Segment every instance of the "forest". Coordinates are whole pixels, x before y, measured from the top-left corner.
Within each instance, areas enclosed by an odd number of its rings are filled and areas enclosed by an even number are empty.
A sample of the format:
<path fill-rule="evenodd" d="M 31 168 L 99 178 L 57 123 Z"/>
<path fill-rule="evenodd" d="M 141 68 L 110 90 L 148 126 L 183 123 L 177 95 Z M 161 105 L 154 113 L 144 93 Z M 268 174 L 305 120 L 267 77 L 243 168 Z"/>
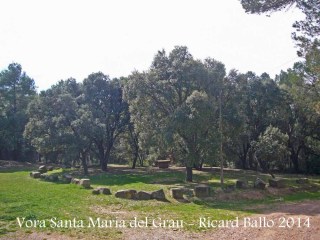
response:
<path fill-rule="evenodd" d="M 151 165 L 158 159 L 170 159 L 172 163 L 186 167 L 187 181 L 192 181 L 192 168 L 200 169 L 204 166 L 219 166 L 257 170 L 271 174 L 275 172 L 286 172 L 320 174 L 320 53 L 318 36 L 320 32 L 318 22 L 319 18 L 316 11 L 320 4 L 315 1 L 295 1 L 297 5 L 306 15 L 306 20 L 294 23 L 295 31 L 292 36 L 299 49 L 298 54 L 303 60 L 295 63 L 291 68 L 281 72 L 273 79 L 266 73 L 258 75 L 253 72 L 242 73 L 234 69 L 227 72 L 224 63 L 213 58 L 201 59 L 194 58 L 186 46 L 177 46 L 171 51 L 160 50 L 155 54 L 149 69 L 142 71 L 133 71 L 129 76 L 111 79 L 106 73 L 98 72 L 89 74 L 86 79 L 63 79 L 45 91 L 37 92 L 35 81 L 25 73 L 19 63 L 12 63 L 0 73 L 0 159 L 20 161 L 41 161 L 81 167 L 86 175 L 90 166 L 100 166 L 101 170 L 107 171 L 109 163 L 131 164 L 132 168 Z M 294 1 L 281 1 L 280 5 L 243 0 L 242 5 L 248 13 L 262 13 L 280 10 Z"/>

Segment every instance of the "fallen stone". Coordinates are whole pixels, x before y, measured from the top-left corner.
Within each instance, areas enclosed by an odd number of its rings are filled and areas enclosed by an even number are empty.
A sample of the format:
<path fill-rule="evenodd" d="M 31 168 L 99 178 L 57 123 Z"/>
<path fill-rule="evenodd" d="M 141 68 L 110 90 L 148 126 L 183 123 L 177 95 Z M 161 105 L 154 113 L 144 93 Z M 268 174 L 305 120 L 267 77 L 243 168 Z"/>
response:
<path fill-rule="evenodd" d="M 206 185 L 197 185 L 199 186 L 195 186 L 194 191 L 196 197 L 201 198 L 209 197 L 210 195 L 210 187 Z"/>
<path fill-rule="evenodd" d="M 139 200 L 150 200 L 151 198 L 151 193 L 149 193 L 144 191 L 140 191 L 136 193 L 136 199 Z"/>
<path fill-rule="evenodd" d="M 40 172 L 30 172 L 30 177 L 36 178 L 40 178 L 41 174 Z"/>
<path fill-rule="evenodd" d="M 308 184 L 309 183 L 309 179 L 307 178 L 300 178 L 296 180 L 296 183 L 301 184 Z"/>
<path fill-rule="evenodd" d="M 119 198 L 130 199 L 135 199 L 137 191 L 136 193 L 136 190 L 120 190 L 115 193 L 115 197 Z"/>
<path fill-rule="evenodd" d="M 284 179 L 269 179 L 269 184 L 271 187 L 278 188 L 284 188 L 286 187 Z"/>
<path fill-rule="evenodd" d="M 43 165 L 39 167 L 38 170 L 40 173 L 46 173 L 47 171 L 47 167 L 44 165 Z"/>
<path fill-rule="evenodd" d="M 172 198 L 177 199 L 183 199 L 183 194 L 185 193 L 185 189 L 183 188 L 172 188 L 171 190 L 170 188 L 170 193 Z"/>
<path fill-rule="evenodd" d="M 159 189 L 161 190 L 153 191 L 151 194 L 151 199 L 154 199 L 162 201 L 160 200 L 166 200 L 165 194 L 163 189 Z"/>
<path fill-rule="evenodd" d="M 92 194 L 97 195 L 101 194 L 100 193 L 99 189 L 94 189 L 93 191 L 92 189 Z"/>
<path fill-rule="evenodd" d="M 79 184 L 80 183 L 80 179 L 76 178 L 72 178 L 71 183 L 74 184 Z"/>
<path fill-rule="evenodd" d="M 236 183 L 236 188 L 243 189 L 248 188 L 248 181 L 246 180 L 237 180 Z"/>
<path fill-rule="evenodd" d="M 53 171 L 54 169 L 54 167 L 52 166 L 48 166 L 47 169 L 49 171 Z"/>
<path fill-rule="evenodd" d="M 45 180 L 47 181 L 54 182 L 58 182 L 59 180 L 59 179 L 58 175 L 46 175 Z"/>
<path fill-rule="evenodd" d="M 258 189 L 264 190 L 266 188 L 266 184 L 262 179 L 258 178 L 257 178 L 254 183 L 254 187 Z"/>
<path fill-rule="evenodd" d="M 90 184 L 90 179 L 81 179 L 79 184 L 81 184 L 79 185 L 85 188 L 90 188 L 91 182 Z"/>
<path fill-rule="evenodd" d="M 62 177 L 64 182 L 68 183 L 72 183 L 71 182 L 73 178 L 72 176 L 68 174 L 64 174 Z"/>
<path fill-rule="evenodd" d="M 111 195 L 111 192 L 109 188 L 102 187 L 98 187 L 97 190 L 99 190 L 100 193 L 106 195 Z"/>
<path fill-rule="evenodd" d="M 45 173 L 44 174 L 40 174 L 40 178 L 43 179 L 44 179 L 49 175 Z"/>

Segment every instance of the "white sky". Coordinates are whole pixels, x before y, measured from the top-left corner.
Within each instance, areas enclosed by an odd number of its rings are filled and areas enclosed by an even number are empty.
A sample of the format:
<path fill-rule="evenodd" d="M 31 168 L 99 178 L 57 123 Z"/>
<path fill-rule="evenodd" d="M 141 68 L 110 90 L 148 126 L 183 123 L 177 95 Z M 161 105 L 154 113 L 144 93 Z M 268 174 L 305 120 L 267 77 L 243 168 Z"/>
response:
<path fill-rule="evenodd" d="M 177 45 L 184 45 L 188 47 L 191 54 L 198 59 L 212 57 L 224 63 L 228 70 L 235 68 L 242 72 L 250 70 L 257 73 L 268 72 L 272 77 L 282 69 L 286 69 L 298 60 L 291 36 L 293 22 L 302 16 L 294 9 L 290 9 L 286 12 L 275 13 L 270 17 L 246 14 L 240 4 L 239 0 L 50 0 L 0 0 L 0 70 L 4 69 L 12 62 L 19 62 L 28 75 L 35 79 L 36 83 L 40 90 L 49 88 L 53 84 L 62 79 L 73 77 L 81 81 L 91 73 L 101 71 L 113 78 L 128 75 L 135 69 L 143 71 L 148 69 L 156 52 L 164 48 L 168 53 Z"/>

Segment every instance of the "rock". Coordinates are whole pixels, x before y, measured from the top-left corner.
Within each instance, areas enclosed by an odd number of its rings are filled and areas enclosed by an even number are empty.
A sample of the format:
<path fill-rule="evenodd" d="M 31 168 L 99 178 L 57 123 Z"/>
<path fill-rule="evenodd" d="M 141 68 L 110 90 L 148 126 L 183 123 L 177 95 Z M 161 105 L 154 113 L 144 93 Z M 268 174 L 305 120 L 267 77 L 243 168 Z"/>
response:
<path fill-rule="evenodd" d="M 36 178 L 40 178 L 41 174 L 40 172 L 30 172 L 30 177 Z"/>
<path fill-rule="evenodd" d="M 90 184 L 90 179 L 81 179 L 79 184 L 83 187 L 86 188 L 90 188 L 91 182 Z"/>
<path fill-rule="evenodd" d="M 54 169 L 54 167 L 52 166 L 48 166 L 47 169 L 49 171 L 53 171 Z"/>
<path fill-rule="evenodd" d="M 248 181 L 246 180 L 237 180 L 236 183 L 236 188 L 243 189 L 248 188 Z"/>
<path fill-rule="evenodd" d="M 257 178 L 254 183 L 254 187 L 258 189 L 264 190 L 266 186 L 266 183 L 262 180 L 259 178 Z"/>
<path fill-rule="evenodd" d="M 151 199 L 161 200 L 163 200 L 161 201 L 166 200 L 165 194 L 163 189 L 162 189 L 155 191 L 151 193 Z"/>
<path fill-rule="evenodd" d="M 284 179 L 269 179 L 269 184 L 271 187 L 278 188 L 282 188 L 286 187 Z"/>
<path fill-rule="evenodd" d="M 307 178 L 300 178 L 296 180 L 296 183 L 301 184 L 308 184 L 309 183 L 309 179 Z"/>
<path fill-rule="evenodd" d="M 47 175 L 45 178 L 46 181 L 54 182 L 58 182 L 59 180 L 59 179 L 58 175 Z"/>
<path fill-rule="evenodd" d="M 171 198 L 172 197 L 175 199 L 183 199 L 183 194 L 185 193 L 185 189 L 183 188 L 174 188 L 170 189 Z"/>
<path fill-rule="evenodd" d="M 72 176 L 68 174 L 64 174 L 63 176 L 63 180 L 67 183 L 71 183 L 71 182 L 73 178 Z"/>
<path fill-rule="evenodd" d="M 111 195 L 111 192 L 109 188 L 101 187 L 99 187 L 95 189 L 99 190 L 100 193 L 106 195 Z"/>
<path fill-rule="evenodd" d="M 149 193 L 144 191 L 140 191 L 136 193 L 136 199 L 139 200 L 150 200 L 151 198 L 151 193 Z"/>
<path fill-rule="evenodd" d="M 101 194 L 100 193 L 100 190 L 98 189 L 94 189 L 93 191 L 92 189 L 92 194 L 97 195 Z"/>
<path fill-rule="evenodd" d="M 130 199 L 135 199 L 137 191 L 136 193 L 136 190 L 120 190 L 115 193 L 115 197 L 119 198 Z"/>
<path fill-rule="evenodd" d="M 80 183 L 80 179 L 76 178 L 72 178 L 71 183 L 74 184 L 79 184 Z"/>
<path fill-rule="evenodd" d="M 46 173 L 47 171 L 47 169 L 45 165 L 43 165 L 39 167 L 38 170 L 40 173 Z"/>
<path fill-rule="evenodd" d="M 194 191 L 196 197 L 200 198 L 209 197 L 210 195 L 210 187 L 206 185 L 197 185 L 199 186 L 195 186 Z"/>
<path fill-rule="evenodd" d="M 40 177 L 42 179 L 46 179 L 48 175 L 49 174 L 44 173 L 46 174 L 41 174 Z"/>

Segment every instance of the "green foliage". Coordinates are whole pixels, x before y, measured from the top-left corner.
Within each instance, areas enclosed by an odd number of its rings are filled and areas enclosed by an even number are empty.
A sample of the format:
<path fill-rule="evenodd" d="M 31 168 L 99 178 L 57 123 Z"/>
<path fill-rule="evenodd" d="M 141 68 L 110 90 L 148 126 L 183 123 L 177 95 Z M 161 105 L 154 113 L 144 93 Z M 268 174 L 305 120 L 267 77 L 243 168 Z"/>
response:
<path fill-rule="evenodd" d="M 256 142 L 252 142 L 252 145 L 255 152 L 256 158 L 258 162 L 260 167 L 265 171 L 270 172 L 275 169 L 283 170 L 286 165 L 286 158 L 289 153 L 287 146 L 288 139 L 289 139 L 288 135 L 284 134 L 277 128 L 270 126 L 261 134 Z"/>
<path fill-rule="evenodd" d="M 27 76 L 26 72 L 22 72 L 22 66 L 16 63 L 13 63 L 8 66 L 8 69 L 4 70 L 0 73 L 0 158 L 4 158 L 17 160 L 21 160 L 26 157 L 31 146 L 25 141 L 22 135 L 24 130 L 24 126 L 28 121 L 29 116 L 26 110 L 29 103 L 36 93 L 35 89 L 34 80 Z"/>

